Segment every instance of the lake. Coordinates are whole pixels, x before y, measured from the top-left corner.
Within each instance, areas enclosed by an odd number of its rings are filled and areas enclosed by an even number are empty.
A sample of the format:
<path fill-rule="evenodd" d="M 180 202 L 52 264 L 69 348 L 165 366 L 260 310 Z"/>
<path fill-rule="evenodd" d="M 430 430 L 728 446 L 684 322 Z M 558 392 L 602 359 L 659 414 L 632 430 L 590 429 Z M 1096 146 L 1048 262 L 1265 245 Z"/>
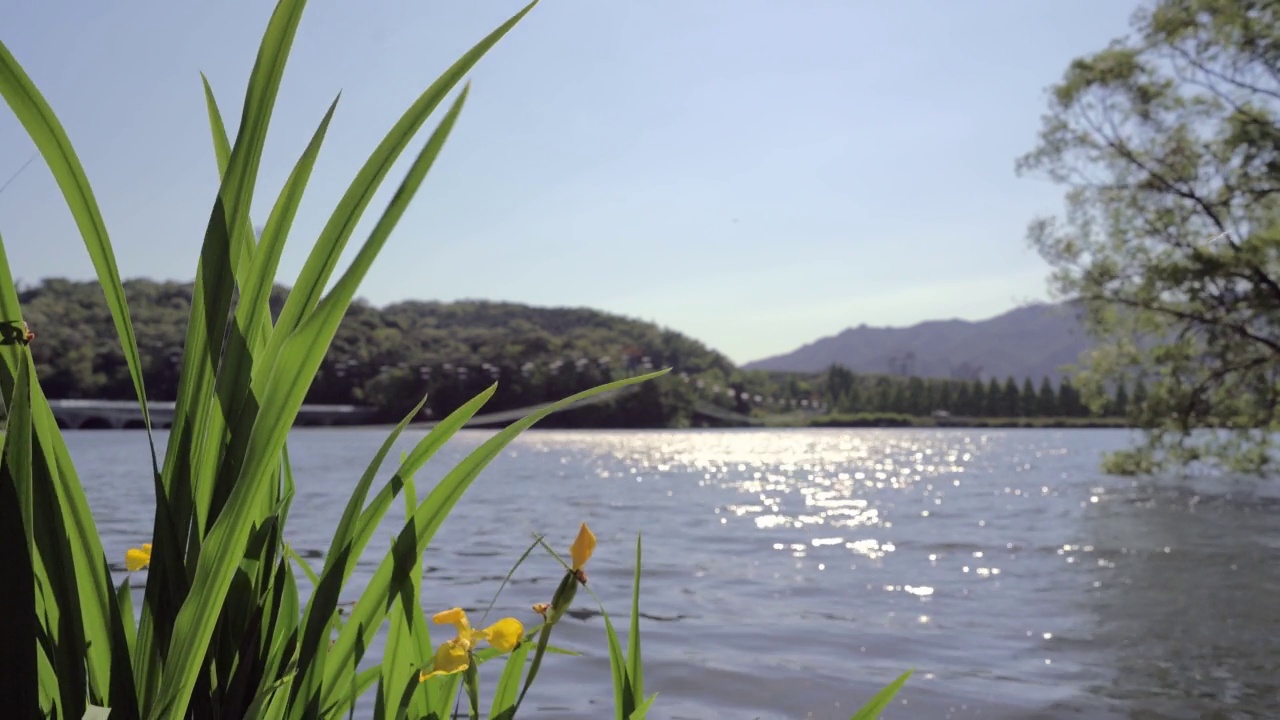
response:
<path fill-rule="evenodd" d="M 649 718 L 846 718 L 877 689 L 910 667 L 917 672 L 884 718 L 1022 720 L 1280 717 L 1280 482 L 1231 477 L 1131 479 L 1105 476 L 1098 469 L 1101 451 L 1125 446 L 1129 434 L 1114 430 L 743 430 L 680 431 L 531 431 L 519 439 L 482 474 L 444 525 L 426 556 L 427 613 L 457 605 L 482 613 L 508 570 L 538 532 L 563 554 L 584 519 L 599 537 L 588 580 L 625 631 L 637 533 L 643 532 L 642 630 L 646 691 L 660 693 Z M 286 538 L 318 568 L 350 490 L 386 433 L 385 429 L 297 429 L 289 440 L 298 486 Z M 66 432 L 111 561 L 122 563 L 125 548 L 148 540 L 154 501 L 143 434 L 134 431 Z M 548 656 L 521 717 L 611 718 L 612 694 L 603 625 L 598 613 L 566 615 L 553 640 L 583 656 Z M 562 569 L 543 552 L 535 552 L 500 597 L 491 618 L 515 614 L 532 626 L 531 603 L 549 600 Z M 419 475 L 420 498 L 428 485 L 491 433 L 465 430 Z M 354 573 L 357 585 L 372 572 L 404 518 L 397 504 Z M 424 433 L 408 431 L 398 446 L 407 450 Z M 579 593 L 575 608 L 592 610 L 590 595 Z"/>

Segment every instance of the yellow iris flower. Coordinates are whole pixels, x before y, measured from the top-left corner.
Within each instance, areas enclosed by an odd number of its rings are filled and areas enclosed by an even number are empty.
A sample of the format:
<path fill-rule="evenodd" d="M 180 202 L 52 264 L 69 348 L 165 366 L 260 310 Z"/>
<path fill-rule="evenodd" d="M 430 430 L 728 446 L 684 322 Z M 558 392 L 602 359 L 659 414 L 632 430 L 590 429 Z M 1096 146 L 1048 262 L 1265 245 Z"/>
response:
<path fill-rule="evenodd" d="M 481 640 L 486 640 L 493 647 L 503 652 L 509 652 L 515 649 L 523 639 L 524 631 L 523 625 L 518 619 L 509 617 L 502 619 L 485 629 L 472 629 L 464 609 L 453 608 L 435 614 L 432 619 L 435 624 L 453 624 L 457 631 L 457 636 L 441 644 L 437 650 L 432 671 L 419 673 L 419 680 L 424 681 L 432 677 L 465 671 L 470 665 L 472 651 Z"/>
<path fill-rule="evenodd" d="M 573 572 L 581 571 L 592 555 L 596 546 L 596 538 L 585 522 L 580 525 L 579 533 L 570 549 Z"/>
<path fill-rule="evenodd" d="M 131 548 L 126 551 L 125 562 L 127 570 L 131 572 L 137 571 L 148 566 L 151 559 L 152 549 L 152 545 L 148 543 L 143 543 L 140 548 Z"/>

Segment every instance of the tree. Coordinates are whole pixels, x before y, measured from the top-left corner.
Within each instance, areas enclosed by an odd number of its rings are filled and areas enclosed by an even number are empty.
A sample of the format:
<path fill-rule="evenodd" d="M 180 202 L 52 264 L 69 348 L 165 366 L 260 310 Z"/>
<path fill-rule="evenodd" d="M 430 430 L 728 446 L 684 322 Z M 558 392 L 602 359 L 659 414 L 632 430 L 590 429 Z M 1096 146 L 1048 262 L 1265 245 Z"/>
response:
<path fill-rule="evenodd" d="M 1021 399 L 1017 383 L 1013 377 L 1009 376 L 1002 388 L 1001 411 L 1002 415 L 1008 417 L 1015 417 L 1021 415 Z"/>
<path fill-rule="evenodd" d="M 865 403 L 861 386 L 863 384 L 855 379 L 844 397 L 843 402 L 839 407 L 843 411 L 856 413 L 861 412 Z"/>
<path fill-rule="evenodd" d="M 848 401 L 856 382 L 856 376 L 846 368 L 837 364 L 832 364 L 828 369 L 826 375 L 826 388 L 830 404 L 834 407 L 847 409 Z"/>
<path fill-rule="evenodd" d="M 890 396 L 890 387 L 888 378 L 884 376 L 880 376 L 875 380 L 869 400 L 867 408 L 868 412 L 885 412 L 889 411 L 891 401 Z"/>
<path fill-rule="evenodd" d="M 1019 410 L 1018 414 L 1024 417 L 1033 417 L 1037 415 L 1037 409 L 1038 397 L 1030 377 L 1025 377 L 1021 387 Z"/>
<path fill-rule="evenodd" d="M 980 379 L 974 379 L 970 385 L 970 414 L 974 416 L 983 417 L 988 416 L 988 409 L 987 405 L 988 401 L 986 388 Z"/>
<path fill-rule="evenodd" d="M 970 389 L 970 384 L 965 382 L 958 382 L 957 387 L 954 404 L 949 410 L 956 414 L 971 416 L 976 415 L 973 407 L 973 401 Z"/>
<path fill-rule="evenodd" d="M 919 377 L 913 376 L 906 381 L 904 412 L 917 416 L 928 414 L 932 409 L 927 407 L 925 380 Z"/>
<path fill-rule="evenodd" d="M 1147 378 L 1145 403 L 1132 403 L 1131 420 L 1147 431 L 1143 445 L 1107 458 L 1110 471 L 1147 472 L 1201 458 L 1213 458 L 1236 470 L 1263 471 L 1272 430 L 1280 429 L 1280 122 L 1280 3 L 1255 0 L 1156 0 L 1133 14 L 1131 35 L 1092 55 L 1075 60 L 1052 91 L 1037 147 L 1018 161 L 1019 173 L 1039 172 L 1067 188 L 1065 219 L 1038 219 L 1030 225 L 1029 240 L 1053 268 L 1051 284 L 1058 295 L 1078 300 L 1098 348 L 1082 359 L 1078 381 L 1087 398 L 1097 399 L 1121 379 Z M 1193 433 L 1204 426 L 1230 428 L 1229 433 Z"/>
<path fill-rule="evenodd" d="M 1063 378 L 1059 385 L 1056 402 L 1058 414 L 1067 417 L 1077 417 L 1087 414 L 1087 410 L 1082 404 L 1080 394 L 1069 379 Z"/>
<path fill-rule="evenodd" d="M 889 395 L 886 411 L 892 413 L 905 413 L 909 412 L 907 405 L 907 397 L 904 384 L 901 382 L 892 382 L 892 389 Z"/>
<path fill-rule="evenodd" d="M 953 383 L 949 381 L 944 380 L 937 382 L 936 388 L 931 399 L 933 407 L 930 408 L 930 412 L 937 410 L 943 410 L 952 413 L 955 409 L 955 402 L 953 390 Z"/>
<path fill-rule="evenodd" d="M 1002 386 L 994 376 L 989 381 L 986 387 L 985 400 L 985 414 L 990 417 L 1004 416 L 1004 398 Z"/>
<path fill-rule="evenodd" d="M 1040 385 L 1038 393 L 1037 406 L 1037 414 L 1044 417 L 1052 417 L 1059 414 L 1057 403 L 1057 398 L 1049 378 L 1044 376 Z"/>

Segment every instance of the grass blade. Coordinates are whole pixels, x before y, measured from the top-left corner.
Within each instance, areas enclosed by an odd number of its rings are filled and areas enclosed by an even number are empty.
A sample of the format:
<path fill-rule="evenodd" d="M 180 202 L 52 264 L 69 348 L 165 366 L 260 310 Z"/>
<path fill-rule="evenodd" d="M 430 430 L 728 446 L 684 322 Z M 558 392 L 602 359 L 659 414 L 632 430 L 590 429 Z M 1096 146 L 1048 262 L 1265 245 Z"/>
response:
<path fill-rule="evenodd" d="M 494 692 L 490 713 L 490 720 L 509 720 L 515 716 L 515 704 L 518 697 L 525 664 L 529 653 L 533 647 L 532 643 L 526 641 L 514 650 L 507 660 Z"/>
<path fill-rule="evenodd" d="M 279 317 L 278 324 L 287 334 L 300 326 L 306 317 L 320 302 L 322 294 L 350 237 L 381 182 L 421 126 L 448 94 L 488 51 L 538 4 L 535 0 L 470 49 L 423 92 L 388 133 L 358 173 L 332 214 L 305 263 Z M 268 351 L 268 357 L 274 357 L 284 340 L 283 336 Z"/>
<path fill-rule="evenodd" d="M 265 31 L 248 85 L 240 126 L 209 222 L 197 275 L 198 295 L 192 299 L 192 320 L 184 359 L 183 378 L 169 451 L 195 458 L 188 470 L 192 490 L 215 479 L 210 469 L 218 466 L 225 422 L 208 420 L 223 409 L 213 402 L 214 377 L 229 316 L 233 280 L 231 264 L 239 255 L 237 246 L 251 241 L 244 231 L 270 119 L 293 38 L 305 6 L 305 0 L 279 0 Z M 219 555 L 212 565 L 205 562 L 204 549 L 197 562 L 192 589 L 208 593 L 184 599 L 173 621 L 174 634 L 168 640 L 157 638 L 169 648 L 164 674 L 155 686 L 156 701 L 147 714 L 153 718 L 184 715 L 237 562 L 232 558 L 243 549 L 258 492 L 246 493 L 238 510 L 243 516 L 228 524 L 225 534 L 211 541 L 219 523 L 213 521 L 204 545 L 212 545 Z M 277 462 L 284 444 L 275 444 L 272 462 Z M 183 478 L 169 478 L 170 489 Z"/>
<path fill-rule="evenodd" d="M 238 468 L 236 459 L 242 457 L 247 443 L 247 433 L 258 410 L 251 393 L 251 382 L 255 365 L 264 362 L 264 351 L 272 331 L 269 302 L 275 276 L 288 232 L 294 219 L 337 104 L 335 98 L 313 135 L 306 149 L 295 165 L 270 214 L 258 246 L 246 268 L 236 272 L 240 294 L 235 313 L 235 322 L 218 375 L 218 390 L 223 414 L 230 428 L 235 428 L 224 456 L 231 461 L 224 461 L 216 483 L 202 485 L 196 499 L 196 508 L 202 513 L 199 521 L 202 527 L 206 526 L 208 516 L 215 517 L 225 503 Z M 211 106 L 210 116 L 217 117 L 216 106 Z M 246 227 L 244 232 L 251 235 L 253 229 Z"/>
<path fill-rule="evenodd" d="M 910 670 L 901 675 L 894 681 L 882 689 L 867 703 L 851 717 L 851 720 L 877 720 L 909 678 L 915 670 Z"/>
<path fill-rule="evenodd" d="M 0 654 L 0 698 L 5 698 L 6 711 L 17 717 L 37 717 L 39 713 L 39 689 L 41 685 L 38 643 L 34 553 L 31 417 L 31 362 L 26 347 L 5 348 L 5 353 L 18 355 L 19 371 L 7 404 L 8 418 L 0 464 L 0 547 L 10 548 L 0 560 L 0 570 L 6 579 L 0 590 L 0 607 L 4 607 L 7 618 L 0 626 L 0 646 L 6 650 Z"/>
<path fill-rule="evenodd" d="M 256 252 L 250 208 L 272 112 L 296 28 L 305 7 L 305 0 L 280 0 L 263 39 L 249 83 L 239 132 L 225 164 L 220 160 L 226 151 L 226 133 L 211 89 L 205 81 L 208 111 L 222 178 L 215 216 L 221 210 L 223 217 L 211 219 L 210 229 L 222 237 L 206 238 L 206 251 L 212 238 L 215 253 L 202 252 L 219 270 L 219 292 L 229 292 L 223 249 L 230 254 L 232 274 L 240 292 L 232 331 L 218 355 L 221 359 L 217 373 L 217 393 L 226 427 L 222 427 L 217 413 L 211 415 L 205 437 L 214 441 L 215 448 L 228 427 L 245 430 L 253 426 L 240 420 L 249 388 L 247 380 L 252 374 L 252 350 L 259 350 L 271 330 L 270 316 L 267 302 L 285 235 L 274 233 L 275 242 L 264 257 Z M 215 449 L 206 448 L 204 455 L 207 467 L 222 466 L 217 479 L 203 477 L 196 494 L 197 508 L 203 521 L 216 516 L 229 491 L 226 485 L 234 480 L 244 441 L 237 443 L 234 433 L 229 447 L 220 455 Z M 320 143 L 315 136 L 298 164 L 304 165 L 303 174 L 308 175 Z M 301 187 L 291 194 L 288 185 L 281 199 L 300 199 Z M 332 114 L 332 108 L 316 134 L 321 138 Z M 300 179 L 297 166 L 289 180 Z M 223 307 L 223 297 L 209 307 Z M 221 328 L 226 313 L 215 320 Z M 225 333 L 215 332 L 212 337 L 221 339 Z"/>
<path fill-rule="evenodd" d="M 500 431 L 483 443 L 442 478 L 414 514 L 413 526 L 417 539 L 417 562 L 421 562 L 421 555 L 440 526 L 474 479 L 515 437 L 544 417 L 599 393 L 617 389 L 664 375 L 665 371 L 627 378 L 584 391 L 539 409 Z M 343 629 L 330 651 L 330 666 L 327 671 L 325 685 L 327 694 L 334 692 L 334 667 L 351 664 L 367 645 L 368 638 L 363 633 L 380 625 L 385 617 L 387 600 L 395 590 L 393 582 L 397 572 L 397 562 L 402 561 L 392 550 L 383 560 L 373 575 L 352 614 L 352 620 Z"/>
<path fill-rule="evenodd" d="M 600 609 L 605 625 L 610 661 L 615 704 L 615 717 L 619 720 L 628 720 L 636 705 L 635 700 L 627 673 L 625 656 L 618 637 L 609 616 L 601 603 Z"/>
<path fill-rule="evenodd" d="M 32 554 L 36 583 L 44 582 L 38 596 L 46 623 L 45 630 L 50 633 L 48 650 L 58 687 L 42 695 L 58 694 L 61 713 L 78 716 L 86 701 L 116 707 L 123 718 L 134 708 L 135 694 L 118 604 L 96 528 L 70 457 L 43 392 L 28 367 L 30 455 L 33 544 L 38 551 Z M 13 319 L 21 316 L 17 295 L 4 253 L 0 250 L 0 316 Z M 20 353 L 0 353 L 0 386 L 10 393 L 20 380 L 22 362 L 30 363 L 30 355 L 22 347 Z"/>
<path fill-rule="evenodd" d="M 137 398 L 141 408 L 151 451 L 153 469 L 158 469 L 142 372 L 142 366 L 122 284 L 105 224 L 84 170 L 60 122 L 40 92 L 4 44 L 0 41 L 0 92 L 43 156 L 61 191 L 85 243 L 104 293 L 117 332 Z"/>
<path fill-rule="evenodd" d="M 86 708 L 81 720 L 110 720 L 111 716 L 111 710 L 105 707 L 93 706 L 91 705 Z"/>
<path fill-rule="evenodd" d="M 364 244 L 333 289 L 315 309 L 296 329 L 291 331 L 283 313 L 272 340 L 287 334 L 276 355 L 269 348 L 262 375 L 258 376 L 264 386 L 261 391 L 266 417 L 277 423 L 294 414 L 319 366 L 340 322 L 365 275 L 401 217 L 442 148 L 465 101 L 465 88 L 435 130 L 407 172 L 406 176 Z M 298 291 L 296 286 L 290 297 L 291 301 Z"/>
<path fill-rule="evenodd" d="M 640 610 L 639 605 L 641 572 L 642 546 L 641 538 L 638 534 L 637 538 L 631 613 L 628 641 L 626 670 L 630 680 L 632 693 L 635 698 L 640 698 L 644 697 L 643 684 L 643 673 L 641 657 Z"/>
<path fill-rule="evenodd" d="M 129 578 L 126 578 L 116 590 L 117 605 L 120 609 L 122 624 L 122 631 L 128 650 L 129 655 L 132 656 L 136 637 L 136 629 L 131 589 Z"/>
<path fill-rule="evenodd" d="M 629 720 L 644 720 L 648 712 L 656 699 L 658 694 L 654 693 L 639 704 L 629 717 Z"/>
<path fill-rule="evenodd" d="M 640 711 L 641 717 L 647 710 L 647 703 L 638 703 L 643 696 L 638 687 L 637 679 L 640 672 L 640 654 L 638 624 L 639 620 L 639 581 L 641 569 L 641 544 L 638 536 L 636 563 L 632 602 L 632 610 L 628 653 L 624 653 L 609 615 L 605 609 L 602 601 L 590 587 L 586 589 L 598 603 L 605 626 L 609 652 L 615 698 L 615 716 L 620 720 L 628 720 L 636 714 L 640 706 L 644 706 L 646 710 Z"/>
<path fill-rule="evenodd" d="M 10 547 L 25 546 L 30 557 L 35 554 L 33 515 L 34 510 L 32 469 L 33 465 L 32 446 L 32 404 L 33 362 L 29 351 L 24 345 L 19 345 L 11 350 L 16 355 L 18 372 L 7 402 L 7 416 L 3 460 L 13 485 L 15 506 L 19 513 L 19 521 L 15 527 L 21 531 L 16 539 L 21 541 Z M 34 586 L 30 596 L 34 599 Z"/>
<path fill-rule="evenodd" d="M 425 396 L 395 427 L 381 445 L 353 490 L 336 529 L 329 547 L 332 551 L 347 546 L 353 538 L 354 531 L 370 487 L 385 459 L 405 428 L 421 410 L 426 401 Z M 329 569 L 336 560 L 335 553 L 331 551 L 326 558 L 325 570 Z M 446 430 L 442 435 L 452 435 Z"/>
<path fill-rule="evenodd" d="M 272 364 L 272 372 L 264 377 L 261 409 L 247 431 L 247 444 L 225 512 L 216 519 L 204 544 L 215 557 L 200 556 L 192 587 L 193 603 L 184 604 L 176 619 L 169 664 L 160 690 L 162 700 L 153 712 L 184 713 L 199 670 L 199 658 L 208 646 L 221 607 L 233 577 L 234 557 L 243 549 L 258 496 L 274 459 L 278 457 L 308 388 L 359 283 L 438 154 L 462 105 L 459 97 L 415 161 L 400 188 L 356 258 L 330 294 L 295 332 L 291 333 Z M 180 647 L 187 654 L 173 658 Z M 235 167 L 236 153 L 233 149 L 231 166 Z M 289 0 L 282 0 L 277 13 Z"/>
<path fill-rule="evenodd" d="M 205 94 L 207 112 L 211 129 L 219 177 L 220 182 L 225 175 L 231 154 L 231 147 L 225 125 L 210 84 L 205 74 L 201 72 L 201 78 Z"/>
<path fill-rule="evenodd" d="M 382 707 L 389 710 L 387 717 L 402 718 L 418 685 L 416 676 L 426 660 L 414 640 L 416 623 L 420 622 L 421 614 L 419 598 L 422 574 L 422 562 L 414 564 L 409 571 L 409 582 L 402 585 L 400 593 L 394 598 L 381 666 L 380 693 Z M 416 492 L 412 474 L 405 476 L 403 494 L 406 507 L 406 522 L 410 521 L 416 504 Z M 401 532 L 411 540 L 412 533 Z"/>
<path fill-rule="evenodd" d="M 403 487 L 403 478 L 413 475 L 441 447 L 478 412 L 493 394 L 492 386 L 449 415 L 420 441 L 402 462 L 400 467 L 362 514 L 356 515 L 368 487 L 400 432 L 415 415 L 408 415 L 382 445 L 354 491 L 338 528 L 321 576 L 314 581 L 314 590 L 308 602 L 302 625 L 303 629 L 299 663 L 304 673 L 292 690 L 295 713 L 303 712 L 303 708 L 319 706 L 329 653 L 324 651 L 323 642 L 329 631 L 329 620 L 336 609 L 340 593 L 373 533 L 394 498 Z"/>
<path fill-rule="evenodd" d="M 215 378 L 230 313 L 234 281 L 233 262 L 250 255 L 242 249 L 253 240 L 248 229 L 249 209 L 271 113 L 293 38 L 305 4 L 305 0 L 279 0 L 264 33 L 248 85 L 239 129 L 209 220 L 197 268 L 177 400 L 163 474 L 158 493 L 152 569 L 139 639 L 145 642 L 141 659 L 143 693 L 149 702 L 163 692 L 171 703 L 187 682 L 163 686 L 156 669 L 167 664 L 168 649 L 175 645 L 167 629 L 176 627 L 187 598 L 189 570 L 182 553 L 187 544 L 193 496 L 208 497 L 206 485 L 213 482 L 225 440 L 225 413 L 214 400 Z M 184 650 L 176 665 L 187 675 L 187 664 L 203 660 L 190 654 L 193 649 L 203 655 L 204 642 Z M 208 528 L 196 526 L 190 548 L 193 556 L 201 553 L 199 538 Z M 207 517 L 207 507 L 199 507 L 196 517 Z"/>

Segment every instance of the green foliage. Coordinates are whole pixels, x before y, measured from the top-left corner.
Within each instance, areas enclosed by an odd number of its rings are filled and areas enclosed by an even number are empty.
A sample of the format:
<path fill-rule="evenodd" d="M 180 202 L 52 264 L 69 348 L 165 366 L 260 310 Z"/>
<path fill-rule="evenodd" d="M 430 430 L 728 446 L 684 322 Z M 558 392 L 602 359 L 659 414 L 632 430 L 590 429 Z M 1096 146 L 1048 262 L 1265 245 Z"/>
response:
<path fill-rule="evenodd" d="M 919 424 L 915 416 L 900 413 L 878 412 L 867 412 L 863 413 L 837 413 L 813 418 L 808 424 L 813 427 L 911 427 Z"/>
<path fill-rule="evenodd" d="M 1247 0 L 1156 0 L 1134 14 L 1131 35 L 1090 56 L 1075 60 L 1052 91 L 1038 146 L 1019 161 L 1019 171 L 1043 174 L 1068 188 L 1065 218 L 1035 220 L 1028 238 L 1053 268 L 1052 284 L 1058 295 L 1077 299 L 1085 306 L 1087 326 L 1102 345 L 1081 360 L 1080 389 L 1089 405 L 1103 408 L 1119 388 L 1135 388 L 1122 404 L 1134 424 L 1147 430 L 1144 445 L 1107 463 L 1109 469 L 1143 473 L 1204 458 L 1257 472 L 1265 471 L 1280 404 L 1280 124 L 1280 4 Z M 1228 432 L 1195 432 L 1202 428 L 1224 428 Z"/>
<path fill-rule="evenodd" d="M 0 43 L 0 92 L 34 141 L 58 182 L 95 265 L 120 362 L 98 364 L 95 347 L 61 368 L 47 358 L 44 370 L 64 383 L 126 383 L 147 417 L 146 377 L 164 364 L 176 406 L 163 464 L 151 445 L 156 505 L 151 538 L 125 557 L 130 573 L 149 567 L 138 620 L 128 581 L 116 587 L 76 470 L 40 382 L 20 299 L 0 239 L 0 393 L 7 413 L 0 454 L 0 534 L 9 573 L 0 600 L 10 620 L 0 626 L 4 657 L 0 680 L 6 713 L 15 717 L 145 719 L 267 718 L 285 720 L 350 717 L 361 694 L 375 690 L 375 718 L 448 718 L 461 681 L 474 719 L 480 712 L 478 665 L 513 649 L 493 698 L 500 717 L 513 717 L 520 700 L 514 693 L 533 639 L 513 620 L 505 640 L 459 625 L 457 638 L 432 649 L 421 593 L 423 553 L 476 476 L 517 436 L 538 421 L 594 395 L 655 379 L 666 371 L 635 376 L 584 390 L 535 411 L 485 440 L 418 500 L 413 475 L 496 394 L 492 384 L 457 407 L 403 456 L 396 472 L 368 499 L 386 456 L 420 405 L 410 408 L 356 483 L 319 572 L 282 541 L 294 490 L 286 440 L 363 279 L 442 149 L 468 95 L 464 86 L 447 108 L 347 269 L 333 279 L 338 258 L 386 174 L 428 118 L 483 55 L 534 7 L 532 3 L 462 56 L 414 102 L 372 153 L 316 240 L 294 288 L 285 293 L 273 285 L 278 260 L 334 107 L 330 107 L 279 195 L 260 234 L 251 227 L 249 206 L 282 73 L 304 8 L 304 0 L 280 0 L 264 34 L 234 142 L 229 139 L 211 89 L 204 85 L 221 185 L 212 207 L 194 283 L 189 289 L 159 288 L 156 309 L 186 317 L 181 355 L 172 356 L 172 337 L 153 340 L 137 333 L 91 187 L 57 118 L 5 46 Z M 639 718 L 654 696 L 643 697 L 639 633 L 639 544 L 629 645 L 625 658 L 608 623 L 619 717 Z M 405 523 L 348 613 L 338 608 L 358 560 L 397 496 L 405 502 Z M 382 628 L 387 642 L 380 663 L 362 668 L 361 663 Z M 551 622 L 544 625 L 524 690 L 548 646 Z M 293 566 L 302 571 L 314 589 L 303 603 Z M 570 589 L 587 580 L 579 567 L 564 576 Z M 556 595 L 556 620 L 567 610 L 572 594 Z M 378 347 L 394 346 L 396 335 L 375 333 Z M 445 651 L 461 648 L 465 664 L 439 668 L 457 657 Z M 57 317 L 50 316 L 50 335 L 58 338 Z M 488 639 L 496 648 L 478 650 L 478 639 Z M 740 392 L 760 377 L 743 377 Z M 881 692 L 870 712 L 888 701 Z"/>

